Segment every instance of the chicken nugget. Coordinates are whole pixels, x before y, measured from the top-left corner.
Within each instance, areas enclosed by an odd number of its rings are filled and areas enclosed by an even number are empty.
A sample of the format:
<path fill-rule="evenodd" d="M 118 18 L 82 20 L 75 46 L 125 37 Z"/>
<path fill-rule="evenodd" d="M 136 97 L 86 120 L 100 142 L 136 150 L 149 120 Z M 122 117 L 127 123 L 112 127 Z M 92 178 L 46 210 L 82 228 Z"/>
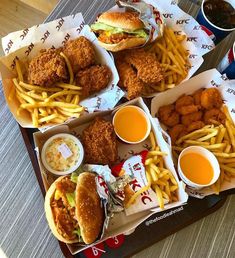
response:
<path fill-rule="evenodd" d="M 221 95 L 218 89 L 214 88 L 208 88 L 203 91 L 201 95 L 201 103 L 202 107 L 209 110 L 209 109 L 216 108 L 220 108 L 222 106 L 223 102 L 221 96 Z"/>
<path fill-rule="evenodd" d="M 158 116 L 160 121 L 167 126 L 172 127 L 178 124 L 180 120 L 180 116 L 179 115 L 175 110 L 175 108 L 173 104 L 169 104 L 171 105 L 166 105 L 159 108 L 158 112 Z"/>
<path fill-rule="evenodd" d="M 190 132 L 200 129 L 205 126 L 204 122 L 200 121 L 195 121 L 191 123 L 187 128 L 187 132 Z"/>
<path fill-rule="evenodd" d="M 195 106 L 193 97 L 188 95 L 182 95 L 176 102 L 176 111 L 182 115 L 185 115 L 199 111 L 200 107 L 199 105 L 196 105 Z"/>
<path fill-rule="evenodd" d="M 197 90 L 196 92 L 194 92 L 192 96 L 193 96 L 195 106 L 196 105 L 201 105 L 201 95 L 204 90 L 205 89 L 201 89 Z"/>
<path fill-rule="evenodd" d="M 160 64 L 157 60 L 155 55 L 152 53 L 146 52 L 142 49 L 138 49 L 134 50 L 131 50 L 126 52 L 125 59 L 125 61 L 132 65 L 137 71 L 137 77 L 143 81 L 145 83 L 150 83 L 154 84 L 160 81 L 164 78 L 162 68 L 161 70 Z"/>
<path fill-rule="evenodd" d="M 224 124 L 225 122 L 226 117 L 224 113 L 221 110 L 214 108 L 210 110 L 208 110 L 206 111 L 203 118 L 205 123 L 208 124 L 213 124 L 213 120 L 218 121 L 220 123 Z"/>
<path fill-rule="evenodd" d="M 52 49 L 47 49 L 49 50 L 41 50 L 39 54 L 32 59 L 29 64 L 28 71 L 28 80 L 30 84 L 38 85 L 41 86 L 45 86 L 45 87 L 53 85 L 54 83 L 62 80 L 67 79 L 67 75 L 66 66 L 64 59 L 61 57 L 57 51 Z"/>
<path fill-rule="evenodd" d="M 201 111 L 197 111 L 199 112 L 195 112 L 181 116 L 181 120 L 182 124 L 183 124 L 187 126 L 188 126 L 195 121 L 198 121 L 202 119 L 202 115 L 203 115 Z"/>
<path fill-rule="evenodd" d="M 86 68 L 94 64 L 95 62 L 95 50 L 92 43 L 86 38 L 83 36 L 81 36 L 76 39 L 67 41 L 63 49 L 63 53 L 66 55 L 70 62 L 73 70 L 74 72 L 75 73 L 82 69 Z"/>
<path fill-rule="evenodd" d="M 103 89 L 106 88 L 111 78 L 112 74 L 112 73 L 109 67 L 105 65 L 95 65 L 83 70 L 78 72 L 75 79 L 78 86 L 82 87 L 82 97 L 86 97 Z"/>
<path fill-rule="evenodd" d="M 171 141 L 173 145 L 176 141 L 176 140 L 183 136 L 187 134 L 187 131 L 185 125 L 181 124 L 178 124 L 174 126 L 175 127 L 170 128 L 168 132 L 171 138 Z"/>
<path fill-rule="evenodd" d="M 84 147 L 85 155 L 85 162 L 92 164 L 101 164 L 105 165 L 106 164 L 110 165 L 114 164 L 117 160 L 118 156 L 117 141 L 113 126 L 111 122 L 107 121 L 102 118 L 98 117 L 99 118 L 95 118 L 94 122 L 87 127 L 83 132 L 82 137 L 82 142 Z"/>

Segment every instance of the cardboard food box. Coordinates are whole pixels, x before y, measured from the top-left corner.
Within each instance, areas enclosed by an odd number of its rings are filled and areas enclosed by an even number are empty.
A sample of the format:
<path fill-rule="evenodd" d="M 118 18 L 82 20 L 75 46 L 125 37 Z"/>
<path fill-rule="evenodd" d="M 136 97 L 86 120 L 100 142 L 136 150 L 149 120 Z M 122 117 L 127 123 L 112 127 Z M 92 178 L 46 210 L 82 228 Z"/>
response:
<path fill-rule="evenodd" d="M 211 69 L 200 74 L 183 83 L 170 91 L 165 92 L 161 93 L 154 98 L 153 99 L 151 105 L 151 113 L 153 117 L 157 116 L 158 109 L 162 106 L 174 103 L 178 98 L 184 94 L 189 95 L 193 93 L 197 90 L 203 88 L 207 88 L 216 87 L 220 92 L 224 103 L 227 107 L 234 122 L 235 120 L 235 87 L 234 89 L 235 84 L 235 80 L 230 81 L 225 77 L 220 74 L 216 69 Z M 194 190 L 187 187 L 186 190 L 189 195 L 199 198 L 202 198 L 206 196 L 211 195 L 215 193 L 211 187 L 207 187 L 199 190 Z M 230 182 L 224 181 L 221 187 L 221 192 L 229 189 L 235 188 L 235 177 L 232 177 Z M 168 144 L 171 149 L 171 144 L 170 137 L 165 132 L 164 134 L 168 139 Z M 161 125 L 163 130 L 167 128 L 163 125 Z"/>
<path fill-rule="evenodd" d="M 111 120 L 112 110 L 108 111 L 90 114 L 79 119 L 76 119 L 65 125 L 61 125 L 50 129 L 43 133 L 39 132 L 34 133 L 34 141 L 40 169 L 45 189 L 47 190 L 52 182 L 56 179 L 55 176 L 50 173 L 44 168 L 40 158 L 42 147 L 46 140 L 55 134 L 64 132 L 71 133 L 79 137 L 81 136 L 82 132 L 97 116 L 101 116 L 108 120 Z M 125 105 L 135 105 L 143 109 L 148 116 L 151 122 L 151 126 L 156 138 L 161 151 L 165 152 L 170 155 L 164 156 L 165 167 L 171 171 L 179 186 L 177 194 L 178 194 L 178 201 L 171 203 L 165 205 L 165 210 L 173 208 L 184 204 L 187 202 L 188 196 L 185 192 L 183 183 L 178 178 L 170 154 L 170 150 L 162 135 L 161 129 L 157 121 L 152 118 L 148 109 L 141 98 L 139 98 L 117 107 L 114 111 Z M 131 232 L 140 224 L 153 214 L 163 211 L 158 207 L 143 211 L 127 216 L 124 211 L 115 214 L 111 219 L 107 230 L 104 235 L 103 239 L 98 242 L 104 241 L 104 240 L 122 233 Z M 121 159 L 126 159 L 136 153 L 148 148 L 150 144 L 149 138 L 142 143 L 134 145 L 125 144 L 119 141 L 118 144 L 118 152 Z M 77 253 L 89 247 L 90 246 L 67 245 L 72 254 Z"/>
<path fill-rule="evenodd" d="M 181 42 L 182 46 L 186 49 L 189 55 L 188 59 L 190 66 L 186 68 L 188 69 L 188 73 L 186 77 L 183 81 L 185 81 L 192 77 L 202 64 L 204 60 L 203 55 L 214 49 L 214 43 L 210 37 L 203 29 L 195 19 L 190 15 L 184 12 L 178 5 L 178 1 L 166 0 L 144 0 L 140 1 L 128 0 L 127 4 L 133 5 L 133 8 L 140 8 L 142 12 L 141 15 L 146 18 L 146 22 L 147 22 L 152 26 L 153 34 L 157 31 L 158 36 L 161 36 L 162 25 L 164 25 L 172 29 L 176 35 L 186 35 L 186 39 Z M 138 6 L 139 2 L 147 3 L 154 8 L 152 17 L 150 17 L 149 13 L 144 14 L 145 9 Z M 119 8 L 117 5 L 109 10 L 110 12 L 117 11 L 119 12 L 124 10 L 124 8 Z M 152 97 L 156 96 L 160 92 L 156 92 L 143 97 Z M 159 25 L 160 23 L 161 29 L 156 29 Z M 125 1 L 120 1 L 121 3 Z M 163 19 L 163 24 L 161 23 Z"/>
<path fill-rule="evenodd" d="M 30 60 L 38 54 L 41 49 L 55 48 L 62 47 L 69 40 L 74 39 L 80 36 L 84 36 L 91 41 L 95 49 L 95 63 L 107 65 L 113 74 L 110 81 L 105 89 L 83 100 L 78 104 L 83 106 L 87 112 L 91 113 L 95 111 L 101 111 L 108 110 L 114 107 L 122 97 L 124 93 L 117 85 L 119 78 L 113 59 L 106 50 L 99 46 L 96 36 L 85 23 L 82 14 L 76 14 L 62 18 L 24 30 L 12 33 L 11 33 L 2 39 L 2 45 L 5 52 L 6 56 L 0 58 L 0 73 L 1 71 L 3 89 L 6 101 L 10 110 L 14 117 L 21 126 L 27 128 L 32 128 L 33 126 L 30 114 L 27 110 L 22 110 L 21 115 L 17 114 L 17 109 L 19 108 L 20 104 L 16 97 L 9 101 L 9 96 L 11 89 L 14 85 L 12 81 L 17 75 L 15 67 L 15 60 L 18 59 L 27 66 Z M 49 127 L 47 125 L 43 127 Z"/>

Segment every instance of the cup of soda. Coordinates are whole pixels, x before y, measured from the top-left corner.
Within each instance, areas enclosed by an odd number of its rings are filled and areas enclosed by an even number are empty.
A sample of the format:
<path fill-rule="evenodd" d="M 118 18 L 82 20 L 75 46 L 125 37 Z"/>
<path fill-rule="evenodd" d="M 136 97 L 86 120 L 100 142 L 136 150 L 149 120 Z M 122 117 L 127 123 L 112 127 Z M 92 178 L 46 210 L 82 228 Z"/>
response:
<path fill-rule="evenodd" d="M 232 46 L 228 52 L 226 54 L 217 67 L 217 70 L 222 74 L 226 74 L 226 76 L 230 79 L 235 79 L 235 41 Z"/>
<path fill-rule="evenodd" d="M 214 41 L 215 45 L 217 44 L 230 33 L 235 30 L 235 0 L 203 0 L 201 6 L 200 10 L 196 19 L 201 26 L 201 27 L 211 38 Z"/>

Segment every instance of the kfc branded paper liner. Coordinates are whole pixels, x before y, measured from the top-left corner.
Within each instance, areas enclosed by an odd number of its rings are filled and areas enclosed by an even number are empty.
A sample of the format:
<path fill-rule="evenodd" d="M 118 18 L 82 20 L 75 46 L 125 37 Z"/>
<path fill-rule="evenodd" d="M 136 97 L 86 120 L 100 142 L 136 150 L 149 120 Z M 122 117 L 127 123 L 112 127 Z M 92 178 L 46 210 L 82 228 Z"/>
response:
<path fill-rule="evenodd" d="M 161 93 L 154 98 L 153 99 L 151 105 L 151 113 L 154 118 L 158 111 L 159 107 L 170 104 L 176 101 L 180 96 L 184 94 L 188 95 L 192 93 L 201 88 L 207 88 L 216 87 L 220 92 L 224 101 L 224 103 L 227 107 L 234 122 L 235 120 L 235 80 L 229 82 L 226 77 L 221 75 L 216 69 L 211 69 L 200 74 L 183 83 L 179 86 L 169 91 Z M 192 190 L 187 187 L 186 190 L 189 195 L 199 198 L 202 198 L 209 195 L 214 194 L 214 192 L 211 187 L 204 188 L 200 190 Z M 221 192 L 229 189 L 235 188 L 235 177 L 233 177 L 230 182 L 224 181 L 221 187 Z M 168 137 L 168 142 L 170 146 L 171 144 L 170 137 L 165 133 L 165 136 Z M 162 128 L 165 129 L 164 125 L 162 125 Z"/>
<path fill-rule="evenodd" d="M 170 28 L 174 30 L 175 34 L 180 35 L 186 35 L 186 40 L 183 41 L 182 44 L 189 53 L 189 62 L 191 67 L 188 67 L 188 73 L 184 81 L 185 81 L 192 77 L 199 68 L 203 62 L 202 56 L 214 48 L 214 44 L 212 40 L 201 27 L 195 19 L 191 16 L 187 14 L 177 6 L 177 1 L 165 0 L 144 0 L 143 2 L 147 3 L 154 7 L 154 13 L 159 13 L 164 19 L 164 24 Z M 117 5 L 108 11 L 123 11 L 124 8 L 119 8 Z M 152 93 L 144 97 L 153 97 L 159 93 Z M 139 2 L 137 1 L 129 0 L 128 3 L 135 2 Z"/>
<path fill-rule="evenodd" d="M 93 121 L 96 116 L 103 116 L 106 120 L 111 120 L 112 110 L 102 112 L 89 114 L 78 119 L 73 120 L 66 125 L 60 125 L 49 130 L 43 133 L 39 132 L 34 133 L 34 141 L 37 152 L 38 161 L 45 189 L 48 189 L 49 185 L 55 180 L 54 176 L 45 170 L 40 159 L 40 153 L 43 145 L 48 138 L 55 134 L 65 132 L 71 132 L 78 137 L 80 137 L 84 129 Z M 110 220 L 108 228 L 104 235 L 102 241 L 111 237 L 127 232 L 134 231 L 135 228 L 150 216 L 155 213 L 163 211 L 159 208 L 154 208 L 149 210 L 143 211 L 127 216 L 124 211 L 116 213 L 114 215 Z M 158 144 L 163 152 L 169 153 L 170 152 L 169 148 L 162 135 L 161 130 L 159 130 L 159 125 L 155 123 L 155 120 L 151 118 L 150 114 L 147 107 L 141 98 L 139 98 L 128 102 L 123 105 L 135 105 L 141 107 L 146 113 L 149 116 L 154 133 Z M 176 202 L 165 205 L 165 209 L 168 209 L 179 206 L 187 202 L 188 196 L 184 190 L 184 184 L 178 180 L 171 157 L 168 154 L 164 159 L 166 167 L 172 172 L 179 185 L 178 194 L 178 201 Z M 143 150 L 148 150 L 150 146 L 150 143 L 147 139 L 145 142 L 135 145 L 129 145 L 118 142 L 119 161 L 126 159 L 136 153 L 138 153 Z M 74 245 L 70 245 L 68 246 L 73 255 L 89 247 L 78 247 Z"/>
<path fill-rule="evenodd" d="M 15 59 L 18 58 L 23 62 L 27 62 L 37 55 L 41 49 L 63 46 L 69 39 L 74 39 L 82 35 L 89 39 L 93 43 L 96 54 L 96 61 L 101 64 L 105 64 L 112 70 L 112 77 L 106 89 L 103 90 L 83 100 L 79 104 L 85 107 L 86 111 L 90 113 L 96 111 L 102 111 L 112 109 L 122 97 L 124 93 L 117 85 L 119 78 L 117 71 L 112 58 L 108 52 L 99 46 L 95 34 L 91 32 L 89 27 L 85 25 L 81 14 L 70 16 L 53 21 L 52 22 L 33 27 L 23 31 L 12 33 L 2 39 L 3 44 L 3 48 L 8 55 L 1 58 L 0 61 L 0 69 L 3 81 L 3 87 L 6 101 L 12 114 L 20 125 L 27 128 L 33 127 L 30 115 L 27 111 L 23 110 L 20 116 L 17 115 L 17 110 L 19 103 L 15 97 L 11 102 L 8 98 L 10 90 L 13 85 L 11 78 L 16 77 L 15 66 Z M 8 48 L 9 42 L 14 42 Z M 47 36 L 44 37 L 45 31 Z M 22 36 L 26 33 L 24 37 Z"/>

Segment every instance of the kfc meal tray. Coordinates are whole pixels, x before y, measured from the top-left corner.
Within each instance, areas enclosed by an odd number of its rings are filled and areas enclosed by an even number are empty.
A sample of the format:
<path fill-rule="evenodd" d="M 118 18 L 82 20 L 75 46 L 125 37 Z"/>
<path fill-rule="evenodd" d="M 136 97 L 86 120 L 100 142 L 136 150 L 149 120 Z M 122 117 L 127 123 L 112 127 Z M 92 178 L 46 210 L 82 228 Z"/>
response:
<path fill-rule="evenodd" d="M 226 191 L 218 196 L 214 195 L 208 196 L 201 200 L 195 198 L 189 197 L 187 205 L 183 205 L 172 209 L 155 214 L 150 217 L 136 228 L 134 232 L 129 235 L 124 235 L 122 234 L 98 244 L 94 247 L 88 249 L 73 256 L 65 243 L 58 242 L 65 257 L 98 257 L 117 257 L 128 257 L 140 251 L 185 227 L 210 214 L 220 208 L 225 203 L 227 194 L 232 194 L 233 192 Z M 21 132 L 27 149 L 43 196 L 45 196 L 46 191 L 35 151 L 35 147 L 33 139 L 33 134 L 37 131 L 34 129 L 27 129 L 20 127 Z M 147 236 L 149 237 L 142 237 Z"/>

